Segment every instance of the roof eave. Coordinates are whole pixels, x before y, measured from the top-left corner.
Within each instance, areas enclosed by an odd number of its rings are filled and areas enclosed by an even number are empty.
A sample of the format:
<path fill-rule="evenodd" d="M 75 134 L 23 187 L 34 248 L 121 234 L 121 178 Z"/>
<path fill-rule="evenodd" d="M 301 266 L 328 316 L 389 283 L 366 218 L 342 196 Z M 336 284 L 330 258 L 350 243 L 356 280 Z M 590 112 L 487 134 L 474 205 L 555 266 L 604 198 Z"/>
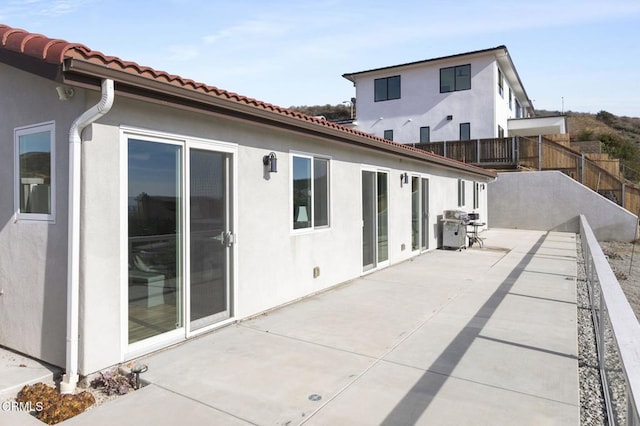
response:
<path fill-rule="evenodd" d="M 382 67 L 350 73 L 346 73 L 341 76 L 355 83 L 355 76 L 378 72 L 423 65 L 426 64 L 466 57 L 482 55 L 501 50 L 507 51 L 507 46 L 501 45 L 496 47 L 474 51 L 439 57 L 423 60 L 415 61 L 407 63 Z"/>
<path fill-rule="evenodd" d="M 526 91 L 511 57 L 506 47 L 504 47 L 504 54 L 496 57 L 498 61 L 503 68 L 507 67 L 512 74 L 512 79 L 517 83 L 522 94 L 524 99 L 525 106 L 529 107 L 533 113 L 534 108 L 533 104 Z"/>
<path fill-rule="evenodd" d="M 131 88 L 136 88 L 142 91 L 158 93 L 173 99 L 173 102 L 221 115 L 234 117 L 238 119 L 256 121 L 268 125 L 326 138 L 327 137 L 354 145 L 404 157 L 430 162 L 442 166 L 489 178 L 497 177 L 494 172 L 439 156 L 435 154 L 383 140 L 377 137 L 352 130 L 329 122 L 321 124 L 315 121 L 287 115 L 202 91 L 165 82 L 105 66 L 101 64 L 74 58 L 67 58 L 64 63 L 65 81 L 70 84 L 91 85 L 85 77 L 113 79 L 116 83 L 116 91 L 133 93 Z"/>
<path fill-rule="evenodd" d="M 0 49 L 0 63 L 3 63 L 7 65 L 21 70 L 50 80 L 61 81 L 62 77 L 61 68 L 59 64 L 50 63 L 34 57 L 23 54 L 19 52 L 15 52 L 7 49 Z"/>

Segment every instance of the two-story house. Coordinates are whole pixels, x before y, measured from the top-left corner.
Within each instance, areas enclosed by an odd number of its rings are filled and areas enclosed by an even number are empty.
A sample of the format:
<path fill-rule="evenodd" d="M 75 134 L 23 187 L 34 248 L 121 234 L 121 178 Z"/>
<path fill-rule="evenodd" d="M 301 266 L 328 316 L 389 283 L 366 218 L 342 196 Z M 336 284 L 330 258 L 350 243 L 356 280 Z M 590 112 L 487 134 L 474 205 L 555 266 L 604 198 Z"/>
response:
<path fill-rule="evenodd" d="M 500 46 L 493 48 L 346 74 L 342 75 L 356 86 L 357 114 L 355 125 L 359 130 L 402 143 L 477 139 L 503 137 L 511 135 L 565 133 L 564 120 L 557 117 L 532 120 L 534 113 L 533 105 L 525 90 L 506 47 Z"/>

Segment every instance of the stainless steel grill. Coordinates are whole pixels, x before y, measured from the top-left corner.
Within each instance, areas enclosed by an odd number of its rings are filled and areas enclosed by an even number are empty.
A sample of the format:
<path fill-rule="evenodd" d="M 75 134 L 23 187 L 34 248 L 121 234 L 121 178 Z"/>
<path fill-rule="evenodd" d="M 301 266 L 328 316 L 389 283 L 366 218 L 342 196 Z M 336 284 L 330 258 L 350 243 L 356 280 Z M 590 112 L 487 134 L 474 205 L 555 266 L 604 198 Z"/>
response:
<path fill-rule="evenodd" d="M 469 214 L 460 210 L 444 210 L 443 215 L 442 224 L 443 248 L 449 248 L 459 250 L 466 247 L 467 243 L 466 233 L 466 226 L 470 221 Z"/>

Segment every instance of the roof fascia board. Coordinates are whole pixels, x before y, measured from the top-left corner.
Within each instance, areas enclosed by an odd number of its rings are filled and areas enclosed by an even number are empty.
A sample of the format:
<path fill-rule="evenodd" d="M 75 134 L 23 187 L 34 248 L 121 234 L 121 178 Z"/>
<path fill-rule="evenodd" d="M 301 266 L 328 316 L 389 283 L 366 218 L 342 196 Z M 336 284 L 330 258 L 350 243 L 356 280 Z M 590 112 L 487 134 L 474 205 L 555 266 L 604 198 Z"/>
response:
<path fill-rule="evenodd" d="M 533 110 L 534 108 L 532 102 L 528 96 L 515 66 L 509 53 L 505 47 L 503 55 L 497 55 L 497 60 L 504 72 L 508 72 L 510 80 L 514 81 L 517 85 L 516 90 L 519 90 L 527 104 L 527 106 Z"/>
<path fill-rule="evenodd" d="M 463 58 L 469 58 L 486 55 L 488 53 L 500 51 L 500 50 L 507 51 L 506 46 L 502 45 L 497 47 L 481 50 L 435 58 L 395 65 L 383 67 L 362 71 L 350 73 L 346 73 L 341 76 L 355 83 L 355 76 L 393 70 L 403 68 L 410 68 L 433 63 L 442 62 L 454 59 Z"/>
<path fill-rule="evenodd" d="M 7 49 L 0 49 L 0 63 L 1 63 L 44 78 L 56 81 L 61 81 L 62 78 L 59 65 L 45 62 L 41 60 L 18 52 L 14 52 Z"/>
<path fill-rule="evenodd" d="M 211 94 L 148 78 L 121 70 L 110 68 L 100 64 L 69 58 L 64 62 L 65 82 L 70 84 L 77 83 L 86 88 L 91 88 L 91 78 L 112 78 L 116 83 L 116 92 L 142 100 L 153 100 L 158 103 L 169 104 L 196 111 L 205 111 L 215 115 L 229 117 L 244 121 L 256 122 L 278 128 L 284 128 L 299 133 L 337 140 L 362 147 L 369 148 L 406 158 L 413 158 L 487 178 L 497 177 L 494 172 L 448 159 L 435 154 L 401 145 L 385 142 L 374 137 L 347 131 L 294 117 L 288 116 L 232 100 L 228 100 Z M 99 89 L 99 80 L 95 79 L 95 90 Z"/>

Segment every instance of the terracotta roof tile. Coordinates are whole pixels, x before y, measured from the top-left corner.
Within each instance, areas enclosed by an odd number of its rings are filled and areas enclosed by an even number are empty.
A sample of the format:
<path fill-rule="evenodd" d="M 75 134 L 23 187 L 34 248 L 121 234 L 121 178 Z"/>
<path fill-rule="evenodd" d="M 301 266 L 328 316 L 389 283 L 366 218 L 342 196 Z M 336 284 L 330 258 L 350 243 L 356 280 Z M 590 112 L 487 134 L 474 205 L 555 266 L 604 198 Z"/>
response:
<path fill-rule="evenodd" d="M 30 33 L 26 31 L 9 27 L 5 25 L 0 25 L 0 47 L 16 52 L 40 59 L 46 62 L 55 64 L 62 63 L 66 52 L 71 49 L 80 48 L 89 49 L 80 44 L 70 43 L 66 41 L 57 39 L 52 39 L 39 34 Z"/>
<path fill-rule="evenodd" d="M 150 79 L 205 93 L 212 96 L 225 98 L 229 100 L 320 125 L 374 141 L 384 143 L 410 151 L 430 156 L 455 165 L 457 162 L 429 152 L 406 145 L 386 140 L 382 138 L 337 124 L 264 102 L 178 76 L 143 66 L 131 61 L 126 61 L 114 56 L 108 56 L 99 51 L 95 51 L 82 44 L 72 43 L 59 39 L 52 39 L 42 35 L 32 33 L 0 24 L 0 48 L 19 53 L 41 60 L 47 63 L 62 65 L 65 58 L 72 58 L 102 65 L 106 67 L 123 71 Z M 469 165 L 459 163 L 463 168 L 480 171 L 486 175 L 488 171 Z"/>

